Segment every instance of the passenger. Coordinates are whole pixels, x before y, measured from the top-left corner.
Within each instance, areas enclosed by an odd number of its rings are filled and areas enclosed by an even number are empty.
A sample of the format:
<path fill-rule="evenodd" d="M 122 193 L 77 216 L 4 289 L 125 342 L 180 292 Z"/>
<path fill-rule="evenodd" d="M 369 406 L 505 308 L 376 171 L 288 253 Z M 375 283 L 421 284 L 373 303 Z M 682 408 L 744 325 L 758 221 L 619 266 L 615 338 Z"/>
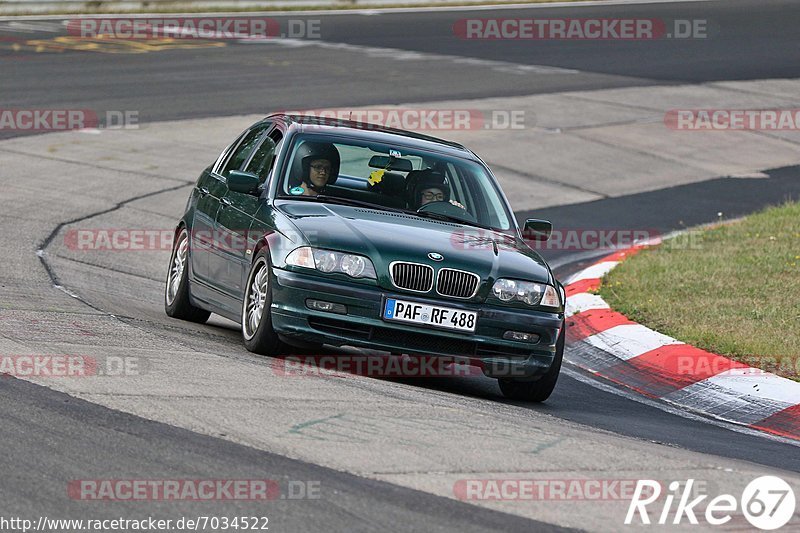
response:
<path fill-rule="evenodd" d="M 435 202 L 448 202 L 457 207 L 465 209 L 463 205 L 456 201 L 450 199 L 450 188 L 442 174 L 430 169 L 419 171 L 412 171 L 406 179 L 410 179 L 409 188 L 411 192 L 408 203 L 410 209 L 417 210 L 428 203 Z"/>
<path fill-rule="evenodd" d="M 434 201 L 444 201 L 445 197 L 444 192 L 445 185 L 437 185 L 432 187 L 424 189 L 420 192 L 420 198 L 419 205 L 421 206 Z"/>

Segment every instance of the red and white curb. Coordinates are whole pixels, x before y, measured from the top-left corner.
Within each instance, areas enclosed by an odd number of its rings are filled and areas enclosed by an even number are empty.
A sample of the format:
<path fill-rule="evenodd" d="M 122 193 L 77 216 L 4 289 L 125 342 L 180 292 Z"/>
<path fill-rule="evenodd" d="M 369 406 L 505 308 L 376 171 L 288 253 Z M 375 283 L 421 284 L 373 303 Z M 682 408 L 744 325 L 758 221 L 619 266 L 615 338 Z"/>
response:
<path fill-rule="evenodd" d="M 658 243 L 648 243 L 617 252 L 602 259 L 574 275 L 566 286 L 567 337 L 570 342 L 570 362 L 585 370 L 651 398 L 656 398 L 689 410 L 791 439 L 800 440 L 800 383 L 694 347 L 645 327 L 612 310 L 600 296 L 591 293 L 600 287 L 602 278 L 623 260 L 646 246 Z"/>

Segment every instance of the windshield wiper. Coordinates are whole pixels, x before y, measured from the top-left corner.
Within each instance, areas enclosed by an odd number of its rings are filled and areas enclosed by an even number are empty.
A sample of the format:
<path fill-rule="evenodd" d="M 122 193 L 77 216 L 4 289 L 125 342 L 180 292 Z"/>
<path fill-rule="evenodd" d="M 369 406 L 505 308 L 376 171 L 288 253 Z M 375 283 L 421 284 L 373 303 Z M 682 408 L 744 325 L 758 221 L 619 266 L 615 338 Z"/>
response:
<path fill-rule="evenodd" d="M 483 229 L 494 230 L 492 227 L 480 224 L 467 219 L 462 219 L 462 218 L 435 212 L 427 211 L 410 211 L 418 216 L 426 218 L 430 218 L 438 220 L 454 222 L 467 225 L 478 227 Z"/>

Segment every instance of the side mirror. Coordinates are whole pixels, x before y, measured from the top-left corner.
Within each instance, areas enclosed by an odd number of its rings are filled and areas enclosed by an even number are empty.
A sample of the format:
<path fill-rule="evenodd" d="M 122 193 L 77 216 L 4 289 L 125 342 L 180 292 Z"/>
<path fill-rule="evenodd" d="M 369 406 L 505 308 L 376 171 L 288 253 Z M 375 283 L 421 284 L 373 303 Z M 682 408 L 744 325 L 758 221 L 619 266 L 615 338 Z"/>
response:
<path fill-rule="evenodd" d="M 241 193 L 250 194 L 254 193 L 258 188 L 260 184 L 260 180 L 259 177 L 251 173 L 232 170 L 229 173 L 227 179 L 228 188 L 232 191 Z"/>
<path fill-rule="evenodd" d="M 551 235 L 553 227 L 551 222 L 549 221 L 538 219 L 528 219 L 525 223 L 523 236 L 527 239 L 535 241 L 547 241 Z"/>

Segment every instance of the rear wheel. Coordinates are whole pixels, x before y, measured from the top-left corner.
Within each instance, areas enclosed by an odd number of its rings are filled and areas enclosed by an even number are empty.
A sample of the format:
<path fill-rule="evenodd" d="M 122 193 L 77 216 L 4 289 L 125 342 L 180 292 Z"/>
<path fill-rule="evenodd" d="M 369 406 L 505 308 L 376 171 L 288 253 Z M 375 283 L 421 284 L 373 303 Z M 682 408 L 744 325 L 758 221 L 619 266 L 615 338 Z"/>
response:
<path fill-rule="evenodd" d="M 206 322 L 211 313 L 192 304 L 189 295 L 189 287 L 187 263 L 189 256 L 189 242 L 187 229 L 182 228 L 174 243 L 166 280 L 165 295 L 165 311 L 168 316 L 179 319 L 200 323 Z"/>
<path fill-rule="evenodd" d="M 262 251 L 256 257 L 251 268 L 245 288 L 242 311 L 242 331 L 245 348 L 250 351 L 264 355 L 278 355 L 282 350 L 284 346 L 272 326 L 271 315 L 272 292 L 271 287 L 271 267 L 266 253 Z"/>
<path fill-rule="evenodd" d="M 499 384 L 501 391 L 506 398 L 522 401 L 533 402 L 542 402 L 548 399 L 552 393 L 556 385 L 562 363 L 565 341 L 565 327 L 562 327 L 556 346 L 556 354 L 551 366 L 545 374 L 537 381 L 524 381 L 508 379 L 499 379 Z"/>

